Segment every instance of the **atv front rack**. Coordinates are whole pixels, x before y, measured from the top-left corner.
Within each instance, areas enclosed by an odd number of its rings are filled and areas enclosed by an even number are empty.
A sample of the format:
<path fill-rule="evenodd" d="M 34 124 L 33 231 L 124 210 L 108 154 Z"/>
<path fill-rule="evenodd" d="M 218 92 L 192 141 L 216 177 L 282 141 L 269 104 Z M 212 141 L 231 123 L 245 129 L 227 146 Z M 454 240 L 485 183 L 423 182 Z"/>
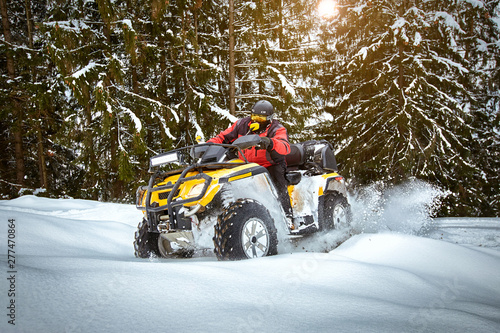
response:
<path fill-rule="evenodd" d="M 168 222 L 165 214 L 161 216 L 161 220 L 166 222 L 175 223 L 177 229 L 189 229 L 191 225 L 191 221 L 181 209 L 185 204 L 201 200 L 205 195 L 212 181 L 212 177 L 203 172 L 204 169 L 215 169 L 223 167 L 228 167 L 232 168 L 249 163 L 242 153 L 242 149 L 247 148 L 232 144 L 225 144 L 207 143 L 198 145 L 189 146 L 167 152 L 151 158 L 150 167 L 150 171 L 156 169 L 151 177 L 147 186 L 141 186 L 137 191 L 136 208 L 146 210 L 149 227 L 150 232 L 158 232 L 157 227 L 160 221 L 160 213 L 166 212 L 168 215 Z M 178 196 L 180 188 L 185 182 L 203 179 L 203 188 L 198 195 L 184 199 Z M 151 202 L 153 193 L 168 195 L 166 204 L 161 205 L 156 201 Z M 166 177 L 180 173 L 178 178 L 174 183 L 169 182 L 164 185 L 156 185 L 158 179 L 165 179 Z M 231 162 L 227 161 L 228 154 L 232 154 L 236 153 L 235 151 L 239 152 L 244 161 L 242 162 Z M 179 167 L 166 172 L 160 167 L 171 165 Z M 187 177 L 187 174 L 193 171 L 198 172 L 197 174 Z M 164 196 L 161 200 L 165 200 Z"/>
<path fill-rule="evenodd" d="M 158 222 L 156 217 L 158 212 L 162 212 L 166 210 L 168 213 L 169 221 L 174 221 L 174 214 L 180 214 L 178 209 L 174 209 L 177 207 L 181 207 L 185 204 L 197 201 L 203 198 L 212 180 L 211 177 L 204 173 L 199 173 L 193 176 L 186 177 L 186 174 L 199 167 L 195 164 L 194 166 L 188 167 L 183 170 L 178 180 L 174 184 L 170 183 L 154 187 L 154 182 L 157 175 L 153 175 L 150 180 L 147 189 L 145 205 L 148 216 L 149 227 L 151 231 L 155 230 Z M 204 179 L 204 183 L 203 188 L 199 195 L 190 198 L 184 199 L 173 200 L 179 189 L 182 184 L 189 181 L 198 179 Z M 160 205 L 156 202 L 151 203 L 151 197 L 154 192 L 162 192 L 169 189 L 166 205 Z M 177 220 L 180 220 L 181 216 L 177 216 Z"/>

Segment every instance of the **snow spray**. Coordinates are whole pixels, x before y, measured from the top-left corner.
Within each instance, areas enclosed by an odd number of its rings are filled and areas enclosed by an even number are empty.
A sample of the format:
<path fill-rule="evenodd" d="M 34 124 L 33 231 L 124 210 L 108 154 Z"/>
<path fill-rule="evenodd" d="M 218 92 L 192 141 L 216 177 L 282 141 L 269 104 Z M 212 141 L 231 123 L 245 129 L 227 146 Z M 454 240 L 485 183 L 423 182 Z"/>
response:
<path fill-rule="evenodd" d="M 349 199 L 352 207 L 353 217 L 352 227 L 355 233 L 374 233 L 384 231 L 391 231 L 400 233 L 417 235 L 423 232 L 432 222 L 432 217 L 439 207 L 442 200 L 449 194 L 437 187 L 423 181 L 413 179 L 395 186 L 388 185 L 381 181 L 359 189 Z"/>

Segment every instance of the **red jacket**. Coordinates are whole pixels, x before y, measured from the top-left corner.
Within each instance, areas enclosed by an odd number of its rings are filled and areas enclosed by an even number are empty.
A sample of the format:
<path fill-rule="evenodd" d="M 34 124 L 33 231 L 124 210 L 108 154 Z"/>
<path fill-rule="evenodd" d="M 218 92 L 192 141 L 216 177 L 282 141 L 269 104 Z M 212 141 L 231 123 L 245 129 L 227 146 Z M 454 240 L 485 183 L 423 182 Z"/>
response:
<path fill-rule="evenodd" d="M 244 150 L 244 154 L 248 161 L 256 163 L 267 168 L 272 165 L 279 164 L 286 165 L 285 156 L 290 153 L 290 146 L 288 140 L 288 135 L 285 127 L 283 127 L 277 120 L 273 120 L 261 133 L 255 133 L 262 137 L 266 136 L 270 138 L 272 142 L 272 148 L 264 149 L 257 149 L 254 147 Z M 207 141 L 208 142 L 229 144 L 240 137 L 248 134 L 251 121 L 250 116 L 239 120 L 227 129 L 222 132 L 215 137 Z"/>

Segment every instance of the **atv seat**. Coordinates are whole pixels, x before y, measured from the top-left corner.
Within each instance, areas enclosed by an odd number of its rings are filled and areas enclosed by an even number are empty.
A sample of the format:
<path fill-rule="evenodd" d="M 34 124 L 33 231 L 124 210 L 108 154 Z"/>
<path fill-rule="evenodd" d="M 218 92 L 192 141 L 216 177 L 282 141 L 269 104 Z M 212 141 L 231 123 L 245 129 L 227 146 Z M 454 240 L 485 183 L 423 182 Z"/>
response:
<path fill-rule="evenodd" d="M 290 144 L 290 153 L 285 157 L 287 166 L 286 178 L 290 186 L 291 185 L 297 185 L 301 180 L 301 173 L 297 172 L 293 172 L 294 170 L 298 170 L 300 166 L 304 164 L 304 150 L 303 146 L 299 143 L 300 144 Z"/>
<path fill-rule="evenodd" d="M 305 163 L 304 158 L 305 156 L 304 149 L 303 145 L 299 143 L 300 144 L 290 144 L 290 148 L 291 150 L 289 154 L 285 156 L 287 166 L 287 170 L 291 170 L 290 171 L 299 169 L 299 167 Z"/>
<path fill-rule="evenodd" d="M 328 141 L 324 140 L 316 141 L 318 140 L 311 140 L 294 144 L 290 144 L 290 153 L 285 156 L 287 167 L 287 172 L 291 172 L 299 170 L 308 170 L 315 174 L 319 174 L 327 172 L 338 171 L 338 168 L 333 147 Z"/>

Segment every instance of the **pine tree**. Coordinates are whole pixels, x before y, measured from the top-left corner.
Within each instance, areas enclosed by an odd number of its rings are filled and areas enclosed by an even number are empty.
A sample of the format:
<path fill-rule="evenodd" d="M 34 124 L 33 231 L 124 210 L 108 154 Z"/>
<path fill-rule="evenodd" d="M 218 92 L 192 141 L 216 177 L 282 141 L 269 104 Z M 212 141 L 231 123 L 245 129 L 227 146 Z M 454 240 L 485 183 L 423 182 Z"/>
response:
<path fill-rule="evenodd" d="M 234 71 L 235 107 L 242 116 L 257 99 L 268 99 L 274 104 L 293 141 L 326 138 L 335 142 L 344 173 L 357 186 L 381 179 L 395 183 L 414 176 L 453 190 L 441 214 L 499 215 L 498 175 L 500 171 L 499 94 L 498 1 L 388 1 L 339 1 L 338 15 L 332 18 L 319 18 L 314 0 L 234 0 Z M 0 58 L 5 64 L 0 81 L 0 99 L 6 107 L 1 109 L 1 163 L 2 193 L 7 193 L 22 182 L 29 188 L 45 187 L 50 194 L 111 200 L 132 199 L 137 185 L 144 184 L 149 157 L 157 152 L 193 142 L 195 134 L 207 139 L 236 119 L 231 110 L 229 51 L 229 0 L 140 0 L 121 2 L 106 0 L 76 1 L 53 1 L 25 0 L 21 2 L 10 2 L 1 24 L 10 23 L 12 40 L 0 46 Z M 26 171 L 15 174 L 22 162 Z"/>
<path fill-rule="evenodd" d="M 275 34 L 278 39 L 277 43 L 278 47 L 275 51 L 274 60 L 271 64 L 276 80 L 280 82 L 279 92 L 282 102 L 280 108 L 287 117 L 283 120 L 289 129 L 289 133 L 292 141 L 309 139 L 314 137 L 304 137 L 302 134 L 312 117 L 322 111 L 321 106 L 318 104 L 322 96 L 317 74 L 320 69 L 321 53 L 318 42 L 319 28 L 319 17 L 317 11 L 317 1 L 303 0 L 305 1 L 284 1 L 278 2 L 277 15 L 276 19 L 277 23 Z"/>
<path fill-rule="evenodd" d="M 477 4 L 473 7 L 466 8 L 468 15 L 463 15 L 464 21 L 463 26 L 468 28 L 468 36 L 465 40 L 465 58 L 473 65 L 478 77 L 472 83 L 472 87 L 477 89 L 476 98 L 477 107 L 472 110 L 473 120 L 473 125 L 475 132 L 472 154 L 476 160 L 481 161 L 481 172 L 474 175 L 477 182 L 476 186 L 482 195 L 473 204 L 475 208 L 475 215 L 492 216 L 500 216 L 500 194 L 497 190 L 500 186 L 500 116 L 499 92 L 500 72 L 500 48 L 499 43 L 500 28 L 497 24 L 500 12 L 500 1 L 490 1 L 483 4 Z"/>
<path fill-rule="evenodd" d="M 180 137 L 184 139 L 183 144 L 192 143 L 195 134 L 213 133 L 218 124 L 213 122 L 213 116 L 218 113 L 228 117 L 223 110 L 225 91 L 221 84 L 223 53 L 219 46 L 222 36 L 220 27 L 213 22 L 222 22 L 217 5 L 207 1 L 184 2 L 141 1 L 121 3 L 101 0 L 94 2 L 77 3 L 79 8 L 69 4 L 63 8 L 51 8 L 51 18 L 44 23 L 49 52 L 61 75 L 71 92 L 70 100 L 77 102 L 80 106 L 68 116 L 75 120 L 72 135 L 69 139 L 77 142 L 81 151 L 79 159 L 87 173 L 85 187 L 89 197 L 106 199 L 123 198 L 125 191 L 131 197 L 136 186 L 145 176 L 149 156 L 163 149 L 172 149 Z"/>
<path fill-rule="evenodd" d="M 18 62 L 17 56 L 19 52 L 18 45 L 19 40 L 16 35 L 16 30 L 12 34 L 11 25 L 11 16 L 12 12 L 16 13 L 20 12 L 19 3 L 9 7 L 6 0 L 0 0 L 0 8 L 2 20 L 2 29 L 5 42 L 1 50 L 5 58 L 6 68 L 6 78 L 2 75 L 3 96 L 9 105 L 9 109 L 3 111 L 9 114 L 12 119 L 12 123 L 5 121 L 6 125 L 10 127 L 10 133 L 12 137 L 15 155 L 16 182 L 18 186 L 23 186 L 25 182 L 25 169 L 23 139 L 24 125 L 24 114 L 22 108 L 22 91 L 16 88 L 19 83 Z M 16 27 L 16 22 L 13 27 Z"/>
<path fill-rule="evenodd" d="M 66 3 L 62 6 L 49 7 L 49 17 L 43 25 L 48 51 L 60 74 L 59 79 L 66 84 L 66 94 L 69 101 L 78 103 L 75 109 L 66 107 L 62 116 L 67 119 L 71 119 L 71 126 L 67 126 L 68 136 L 61 141 L 68 144 L 72 142 L 75 150 L 81 152 L 78 157 L 86 173 L 86 181 L 80 195 L 84 197 L 110 199 L 118 195 L 111 190 L 113 185 L 121 181 L 117 161 L 119 157 L 116 150 L 111 153 L 113 144 L 116 148 L 117 117 L 121 116 L 120 112 L 113 108 L 113 96 L 112 84 L 120 81 L 122 76 L 119 58 L 112 51 L 112 23 L 116 18 L 109 2 Z"/>
<path fill-rule="evenodd" d="M 248 111 L 253 103 L 260 99 L 266 99 L 270 100 L 286 125 L 292 137 L 297 137 L 304 127 L 307 118 L 317 110 L 315 103 L 318 92 L 314 84 L 319 50 L 314 39 L 315 33 L 315 1 L 289 1 L 281 0 L 268 2 L 256 1 L 235 1 L 236 75 L 236 101 L 239 110 Z"/>
<path fill-rule="evenodd" d="M 471 110 L 475 108 L 476 91 L 469 85 L 477 78 L 474 66 L 464 56 L 465 41 L 475 37 L 467 35 L 458 18 L 471 9 L 471 4 L 460 1 L 400 1 L 340 1 L 339 14 L 326 29 L 324 40 L 332 45 L 324 47 L 330 50 L 329 59 L 332 63 L 324 77 L 324 84 L 330 89 L 329 110 L 334 120 L 319 127 L 326 133 L 329 124 L 333 130 L 329 137 L 340 144 L 339 160 L 346 162 L 344 172 L 358 184 L 364 184 L 381 179 L 396 183 L 410 177 L 416 177 L 436 183 L 462 196 L 458 200 L 463 207 L 451 208 L 456 212 L 472 212 L 471 199 L 480 195 L 470 175 L 480 173 L 480 166 L 470 153 L 474 133 Z M 456 201 L 450 200 L 449 206 L 455 205 Z"/>

